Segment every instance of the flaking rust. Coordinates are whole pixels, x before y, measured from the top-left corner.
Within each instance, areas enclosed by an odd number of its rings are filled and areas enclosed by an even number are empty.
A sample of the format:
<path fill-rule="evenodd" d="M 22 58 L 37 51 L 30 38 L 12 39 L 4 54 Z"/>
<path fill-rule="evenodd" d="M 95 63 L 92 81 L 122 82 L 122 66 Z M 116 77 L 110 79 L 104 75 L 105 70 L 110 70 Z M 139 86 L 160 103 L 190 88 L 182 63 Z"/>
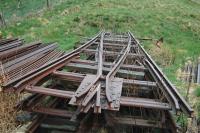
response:
<path fill-rule="evenodd" d="M 94 37 L 67 54 L 57 50 L 54 46 L 51 49 L 51 45 L 44 46 L 40 44 L 33 45 L 36 47 L 35 53 L 32 49 L 27 53 L 27 47 L 21 46 L 21 40 L 17 40 L 5 47 L 1 47 L 1 40 L 0 43 L 0 50 L 5 51 L 4 56 L 11 56 L 10 60 L 7 60 L 6 66 L 12 68 L 5 72 L 12 80 L 3 84 L 4 89 L 14 88 L 17 91 L 22 92 L 22 91 L 34 94 L 20 102 L 21 109 L 39 114 L 39 119 L 33 122 L 32 127 L 28 130 L 32 132 L 40 131 L 56 131 L 89 132 L 96 131 L 108 127 L 119 132 L 124 132 L 122 129 L 126 131 L 147 132 L 155 129 L 164 132 L 177 133 L 177 127 L 170 113 L 182 112 L 191 117 L 193 111 L 157 66 L 133 35 L 132 33 L 117 34 L 101 31 Z M 22 55 L 18 53 L 13 60 L 12 56 L 15 51 L 12 47 L 22 51 Z M 29 57 L 26 63 L 22 60 L 21 56 L 24 58 Z M 6 79 L 1 75 L 2 81 Z M 4 49 L 10 49 L 8 51 Z"/>

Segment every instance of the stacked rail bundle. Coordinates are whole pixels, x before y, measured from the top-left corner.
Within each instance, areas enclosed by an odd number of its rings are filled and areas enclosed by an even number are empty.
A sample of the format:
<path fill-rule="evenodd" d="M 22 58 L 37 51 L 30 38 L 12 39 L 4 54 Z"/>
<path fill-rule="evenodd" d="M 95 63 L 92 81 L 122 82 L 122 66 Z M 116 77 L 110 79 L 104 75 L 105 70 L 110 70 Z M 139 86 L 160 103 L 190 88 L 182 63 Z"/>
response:
<path fill-rule="evenodd" d="M 28 132 L 98 132 L 102 130 L 109 132 L 156 132 L 175 133 L 178 129 L 172 115 L 177 115 L 181 113 L 192 116 L 193 111 L 162 72 L 136 39 L 132 33 L 116 34 L 108 33 L 103 31 L 98 34 L 71 52 L 65 54 L 56 59 L 52 60 L 36 69 L 30 71 L 23 75 L 3 84 L 2 86 L 4 90 L 14 90 L 18 92 L 24 91 L 34 94 L 19 103 L 16 108 L 36 113 L 37 114 L 32 123 L 28 128 Z M 47 83 L 47 81 L 53 81 Z"/>
<path fill-rule="evenodd" d="M 28 44 L 25 44 L 23 40 L 15 38 L 10 38 L 12 39 L 4 39 L 0 40 L 0 89 L 3 83 L 4 84 L 24 75 L 28 72 L 37 68 L 51 60 L 55 59 L 62 55 L 63 53 L 62 51 L 58 50 L 56 44 L 49 44 L 47 45 L 40 42 L 36 42 Z M 11 132 L 15 129 L 18 124 L 17 124 L 15 119 L 17 114 L 17 110 L 13 110 L 16 103 L 20 101 L 21 97 L 21 95 L 9 93 L 2 93 L 2 91 L 0 95 L 1 99 L 1 106 L 0 110 L 1 114 L 0 128 L 1 126 L 0 132 Z"/>
<path fill-rule="evenodd" d="M 57 44 L 55 43 L 48 44 L 44 44 L 40 42 L 35 42 L 28 44 L 24 44 L 24 42 L 20 39 L 3 39 L 5 40 L 0 40 L 0 60 L 1 72 L 0 70 L 1 78 L 1 84 L 5 84 L 9 82 L 11 82 L 17 78 L 24 77 L 22 76 L 32 70 L 34 70 L 48 62 L 57 58 L 64 54 L 65 53 L 57 49 Z"/>

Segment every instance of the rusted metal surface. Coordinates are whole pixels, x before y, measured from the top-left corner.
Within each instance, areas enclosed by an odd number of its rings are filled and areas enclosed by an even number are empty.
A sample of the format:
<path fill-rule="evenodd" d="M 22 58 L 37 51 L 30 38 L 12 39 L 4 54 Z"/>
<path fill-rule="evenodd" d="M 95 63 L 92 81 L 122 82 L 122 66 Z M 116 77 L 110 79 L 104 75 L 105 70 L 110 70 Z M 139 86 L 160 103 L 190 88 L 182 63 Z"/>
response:
<path fill-rule="evenodd" d="M 40 42 L 36 42 L 24 45 L 24 44 L 23 40 L 19 39 L 10 39 L 1 41 L 2 46 L 1 47 L 1 49 L 5 51 L 0 52 L 1 71 L 0 72 L 1 77 L 5 77 L 4 78 L 0 78 L 1 86 L 3 86 L 8 83 L 16 80 L 17 79 L 22 79 L 24 75 L 25 75 L 29 72 L 36 69 L 41 66 L 50 61 L 59 57 L 63 54 L 63 52 L 55 48 L 58 48 L 57 47 L 55 43 L 47 45 L 45 45 Z M 6 45 L 10 49 L 5 50 Z M 12 47 L 8 46 L 12 45 Z M 9 87 L 4 87 L 7 88 Z"/>
<path fill-rule="evenodd" d="M 16 109 L 21 109 L 38 114 L 39 118 L 35 121 L 29 130 L 33 132 L 41 130 L 42 132 L 49 131 L 59 131 L 86 132 L 99 131 L 105 127 L 108 132 L 117 131 L 125 132 L 152 131 L 156 129 L 162 132 L 176 132 L 177 128 L 176 124 L 171 116 L 171 111 L 175 116 L 177 112 L 182 112 L 189 116 L 192 116 L 193 111 L 158 67 L 135 38 L 132 33 L 116 34 L 102 31 L 94 37 L 90 39 L 71 52 L 65 53 L 56 49 L 57 45 L 53 43 L 44 46 L 40 41 L 23 47 L 20 39 L 4 40 L 0 41 L 1 56 L 2 67 L 0 72 L 1 76 L 6 78 L 0 78 L 1 88 L 5 91 L 9 91 L 20 92 L 25 91 L 34 95 L 26 99 L 16 106 Z M 48 118 L 52 120 L 52 123 L 47 122 Z M 60 122 L 62 126 L 55 123 Z M 120 127 L 119 131 L 116 127 Z"/>
<path fill-rule="evenodd" d="M 176 89 L 168 79 L 162 72 L 153 60 L 152 58 L 151 60 L 151 58 L 141 45 L 139 45 L 139 43 L 135 38 L 133 35 L 133 34 L 130 33 L 132 37 L 136 43 L 140 47 L 141 53 L 142 51 L 145 56 L 146 56 L 147 60 L 151 62 L 156 70 L 159 74 L 161 77 L 162 78 L 158 80 L 162 81 L 167 82 L 165 83 L 169 86 L 170 90 L 173 94 L 173 96 L 174 94 L 176 99 L 179 103 L 180 107 L 184 113 L 185 113 L 190 116 L 192 115 L 193 111 L 193 110 L 188 104 L 185 100 L 179 93 Z"/>
<path fill-rule="evenodd" d="M 120 51 L 123 52 L 123 56 L 122 54 L 119 59 L 114 61 L 117 62 L 114 65 L 112 69 L 106 76 L 106 96 L 109 103 L 112 103 L 112 101 L 117 101 L 119 104 L 119 100 L 121 95 L 122 86 L 120 85 L 119 86 L 120 88 L 118 89 L 121 89 L 116 91 L 115 89 L 117 89 L 116 87 L 111 85 L 111 82 L 114 82 L 110 80 L 112 79 L 110 78 L 113 78 L 117 72 L 117 71 L 120 67 L 122 63 L 123 63 L 127 56 L 130 50 L 131 42 L 131 38 L 129 37 L 128 43 L 125 51 Z M 118 92 L 117 94 L 113 94 L 116 92 Z M 120 81 L 118 82 L 120 83 Z M 115 104 L 114 106 L 116 106 Z M 118 105 L 117 107 L 119 107 Z"/>
<path fill-rule="evenodd" d="M 84 78 L 87 75 L 85 74 L 76 73 L 70 72 L 56 71 L 52 73 L 52 75 L 60 79 L 68 81 L 81 82 Z M 123 79 L 123 84 L 126 86 L 134 85 L 137 86 L 143 86 L 154 87 L 158 86 L 156 84 L 156 82 L 148 81 L 139 80 L 127 79 Z M 101 77 L 101 80 L 105 80 L 105 77 Z"/>
<path fill-rule="evenodd" d="M 14 48 L 21 46 L 23 44 L 23 40 L 21 39 L 17 39 L 12 41 L 10 42 L 11 41 L 7 41 L 0 46 L 0 52 L 1 52 Z M 4 44 L 6 45 L 3 45 Z"/>

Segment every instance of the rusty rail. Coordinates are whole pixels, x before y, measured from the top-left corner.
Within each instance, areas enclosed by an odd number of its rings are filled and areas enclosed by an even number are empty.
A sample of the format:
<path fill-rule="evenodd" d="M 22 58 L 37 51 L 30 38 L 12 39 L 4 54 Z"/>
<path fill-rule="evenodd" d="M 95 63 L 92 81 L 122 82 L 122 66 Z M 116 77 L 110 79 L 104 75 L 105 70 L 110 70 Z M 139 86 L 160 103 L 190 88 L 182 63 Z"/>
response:
<path fill-rule="evenodd" d="M 1 87 L 5 91 L 9 91 L 20 92 L 24 91 L 34 94 L 20 103 L 16 107 L 27 111 L 37 113 L 39 116 L 28 129 L 32 132 L 40 130 L 51 130 L 51 128 L 58 130 L 68 130 L 74 132 L 100 130 L 101 127 L 110 127 L 114 132 L 113 126 L 117 126 L 126 131 L 130 129 L 138 131 L 142 128 L 143 131 L 156 128 L 163 132 L 167 131 L 176 132 L 177 128 L 171 116 L 171 111 L 175 115 L 182 112 L 189 116 L 192 116 L 193 111 L 162 72 L 136 39 L 131 32 L 125 33 L 120 35 L 116 35 L 108 32 L 101 31 L 94 37 L 90 39 L 79 47 L 68 53 L 58 50 L 56 44 L 52 43 L 46 46 L 40 42 L 25 46 L 24 47 L 18 39 L 4 40 L 0 41 L 0 48 L 2 51 L 0 59 L 2 60 L 7 80 L 3 81 Z M 50 123 L 46 122 L 49 118 L 53 121 Z M 66 126 L 59 126 L 56 122 Z M 106 123 L 102 122 L 103 119 Z"/>

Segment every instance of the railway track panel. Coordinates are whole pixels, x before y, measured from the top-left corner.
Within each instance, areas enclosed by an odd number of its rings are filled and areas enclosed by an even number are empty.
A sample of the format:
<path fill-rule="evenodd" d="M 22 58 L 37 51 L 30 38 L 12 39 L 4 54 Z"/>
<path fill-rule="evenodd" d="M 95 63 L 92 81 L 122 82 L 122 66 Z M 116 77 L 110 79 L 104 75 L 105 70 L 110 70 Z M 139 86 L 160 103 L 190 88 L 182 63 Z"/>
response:
<path fill-rule="evenodd" d="M 22 75 L 6 82 L 2 86 L 4 91 L 25 92 L 33 93 L 35 95 L 25 100 L 18 104 L 22 109 L 39 114 L 44 118 L 37 119 L 39 124 L 33 124 L 31 128 L 32 133 L 46 130 L 51 131 L 56 131 L 87 132 L 96 131 L 106 127 L 106 130 L 120 132 L 156 131 L 165 132 L 177 132 L 177 127 L 171 114 L 175 115 L 182 112 L 189 116 L 192 116 L 193 111 L 177 91 L 176 89 L 164 75 L 155 63 L 142 47 L 134 36 L 130 32 L 118 35 L 102 31 L 93 38 L 89 39 L 71 52 L 63 54 L 55 53 L 56 57 L 50 61 L 52 53 L 43 58 L 49 62 L 43 63 L 34 63 L 41 65 L 37 65 Z M 63 127 L 55 124 L 59 121 Z M 69 126 L 74 122 L 76 123 L 74 127 Z M 51 119 L 52 123 L 48 123 L 47 119 Z M 118 130 L 115 129 L 116 126 L 121 128 Z M 62 120 L 67 117 L 67 122 Z M 43 60 L 37 61 L 42 62 Z"/>

